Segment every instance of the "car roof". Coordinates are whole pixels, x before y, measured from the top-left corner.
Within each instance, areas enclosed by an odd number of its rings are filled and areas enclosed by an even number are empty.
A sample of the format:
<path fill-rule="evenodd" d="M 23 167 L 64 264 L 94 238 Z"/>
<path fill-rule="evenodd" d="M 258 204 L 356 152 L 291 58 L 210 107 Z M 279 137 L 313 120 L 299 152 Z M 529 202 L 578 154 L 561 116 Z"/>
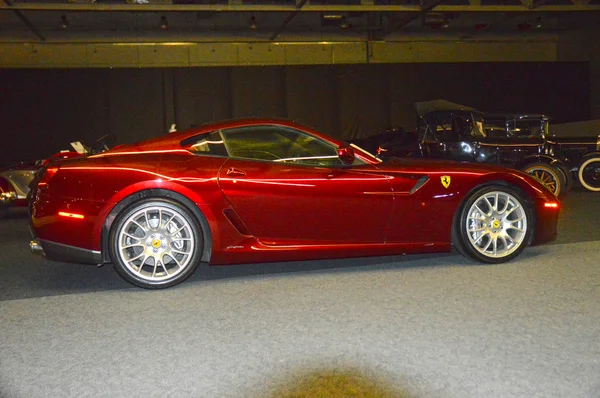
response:
<path fill-rule="evenodd" d="M 245 117 L 247 118 L 240 118 L 216 121 L 181 131 L 177 131 L 136 143 L 118 146 L 104 154 L 114 154 L 143 151 L 146 152 L 182 151 L 181 142 L 198 135 L 202 135 L 208 133 L 218 130 L 241 127 L 263 125 L 276 125 L 294 128 L 309 132 L 314 135 L 327 140 L 337 145 L 341 145 L 341 141 L 328 136 L 313 129 L 288 119 L 276 118 Z"/>

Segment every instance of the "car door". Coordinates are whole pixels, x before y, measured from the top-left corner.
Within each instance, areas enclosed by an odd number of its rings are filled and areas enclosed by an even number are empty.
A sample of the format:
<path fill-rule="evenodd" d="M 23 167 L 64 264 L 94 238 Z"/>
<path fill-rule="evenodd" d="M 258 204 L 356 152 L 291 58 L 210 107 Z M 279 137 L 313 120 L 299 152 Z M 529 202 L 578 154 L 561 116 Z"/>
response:
<path fill-rule="evenodd" d="M 383 243 L 393 202 L 392 192 L 386 176 L 381 173 L 372 165 L 356 159 L 354 165 L 344 166 L 337 155 L 337 149 L 333 144 L 313 135 L 284 126 L 263 125 L 226 130 L 221 132 L 230 157 L 221 168 L 218 177 L 220 188 L 252 234 L 264 244 L 280 245 L 285 244 Z"/>

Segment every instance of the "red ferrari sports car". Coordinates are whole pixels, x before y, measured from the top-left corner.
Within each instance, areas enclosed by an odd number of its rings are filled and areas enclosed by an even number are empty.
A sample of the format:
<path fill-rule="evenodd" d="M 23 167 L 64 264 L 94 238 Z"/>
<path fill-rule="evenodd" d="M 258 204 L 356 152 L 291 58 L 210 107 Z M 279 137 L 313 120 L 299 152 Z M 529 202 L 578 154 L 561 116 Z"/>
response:
<path fill-rule="evenodd" d="M 500 263 L 514 258 L 528 245 L 544 243 L 555 239 L 559 203 L 549 190 L 525 173 L 494 166 L 426 160 L 393 159 L 383 162 L 366 151 L 292 122 L 266 119 L 246 119 L 212 124 L 48 166 L 36 177 L 30 208 L 33 252 L 56 260 L 95 264 L 113 264 L 117 272 L 130 283 L 145 288 L 162 288 L 176 285 L 188 277 L 201 265 L 264 262 L 450 251 L 453 245 L 463 254 L 475 260 L 490 263 Z"/>

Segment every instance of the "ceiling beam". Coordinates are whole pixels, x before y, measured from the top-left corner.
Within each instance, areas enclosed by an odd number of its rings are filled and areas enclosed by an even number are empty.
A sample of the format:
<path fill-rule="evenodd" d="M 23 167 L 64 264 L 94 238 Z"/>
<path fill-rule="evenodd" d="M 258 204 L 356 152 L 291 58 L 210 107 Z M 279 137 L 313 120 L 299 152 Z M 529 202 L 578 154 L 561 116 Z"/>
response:
<path fill-rule="evenodd" d="M 46 41 L 46 39 L 30 20 L 24 15 L 22 11 L 14 8 L 14 3 L 12 3 L 12 0 L 0 0 L 0 6 L 8 7 L 6 9 L 12 10 L 18 18 L 30 31 L 32 33 L 41 41 Z"/>
<path fill-rule="evenodd" d="M 292 20 L 299 12 L 308 0 L 299 0 L 296 4 L 296 10 L 290 12 L 282 24 L 272 35 L 269 40 L 275 40 L 279 35 Z"/>
<path fill-rule="evenodd" d="M 501 26 L 519 16 L 521 14 L 515 13 L 505 13 L 497 20 L 493 22 L 488 24 L 481 28 L 460 37 L 461 40 L 464 40 L 472 38 L 492 29 Z"/>
<path fill-rule="evenodd" d="M 224 5 L 218 4 L 176 4 L 154 3 L 142 4 L 74 3 L 37 3 L 33 2 L 8 4 L 0 2 L 0 10 L 43 11 L 88 12 L 113 12 L 117 11 L 130 12 L 269 12 L 399 12 L 422 13 L 426 7 L 415 5 L 372 5 L 368 4 L 352 5 L 316 5 L 308 4 L 299 9 L 294 5 L 254 5 L 228 4 Z M 535 8 L 531 8 L 523 5 L 436 5 L 430 10 L 437 12 L 567 12 L 600 11 L 600 5 L 577 3 L 569 5 L 541 5 Z"/>
<path fill-rule="evenodd" d="M 435 8 L 440 2 L 440 0 L 421 0 L 420 12 L 414 13 L 406 13 L 397 18 L 390 17 L 389 19 L 391 22 L 384 32 L 379 38 L 382 39 L 405 26 L 414 20 L 425 15 L 428 12 Z"/>

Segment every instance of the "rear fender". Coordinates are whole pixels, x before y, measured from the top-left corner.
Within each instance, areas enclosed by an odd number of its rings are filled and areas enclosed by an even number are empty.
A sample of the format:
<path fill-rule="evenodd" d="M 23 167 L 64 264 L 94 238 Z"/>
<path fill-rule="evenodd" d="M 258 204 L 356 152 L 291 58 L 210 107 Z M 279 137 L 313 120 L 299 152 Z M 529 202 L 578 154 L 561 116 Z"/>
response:
<path fill-rule="evenodd" d="M 109 236 L 111 228 L 116 218 L 120 212 L 129 206 L 141 200 L 149 198 L 167 198 L 175 201 L 182 205 L 192 212 L 202 228 L 204 243 L 204 251 L 200 261 L 209 262 L 212 251 L 212 237 L 210 225 L 205 217 L 196 204 L 197 203 L 203 203 L 204 201 L 195 202 L 188 196 L 165 187 L 160 188 L 152 188 L 139 190 L 125 195 L 117 195 L 122 196 L 114 206 L 107 208 L 106 216 L 102 215 L 97 220 L 103 225 L 96 225 L 93 231 L 100 231 L 102 254 L 103 263 L 110 263 L 109 248 Z M 184 191 L 188 188 L 178 186 L 179 189 Z M 192 197 L 198 196 L 192 192 Z"/>

